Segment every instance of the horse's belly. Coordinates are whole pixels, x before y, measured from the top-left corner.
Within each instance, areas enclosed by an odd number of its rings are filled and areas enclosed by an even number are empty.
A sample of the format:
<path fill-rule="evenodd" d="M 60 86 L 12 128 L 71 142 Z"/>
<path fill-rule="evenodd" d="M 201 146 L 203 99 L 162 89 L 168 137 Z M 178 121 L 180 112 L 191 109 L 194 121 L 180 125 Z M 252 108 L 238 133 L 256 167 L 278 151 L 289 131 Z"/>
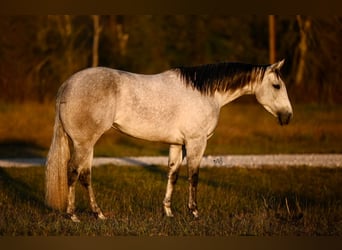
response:
<path fill-rule="evenodd" d="M 136 122 L 138 123 L 125 123 L 123 124 L 119 122 L 115 122 L 112 126 L 127 135 L 137 138 L 150 141 L 161 142 L 172 144 L 183 144 L 184 140 L 181 132 L 174 128 L 170 127 L 161 126 L 156 124 L 151 123 L 147 124 Z"/>

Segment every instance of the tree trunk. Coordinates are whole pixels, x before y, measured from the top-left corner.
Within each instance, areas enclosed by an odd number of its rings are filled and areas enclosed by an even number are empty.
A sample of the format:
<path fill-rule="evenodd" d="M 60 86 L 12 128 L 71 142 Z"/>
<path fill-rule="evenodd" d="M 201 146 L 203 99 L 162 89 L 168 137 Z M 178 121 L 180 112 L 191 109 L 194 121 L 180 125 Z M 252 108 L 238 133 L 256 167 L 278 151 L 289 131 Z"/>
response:
<path fill-rule="evenodd" d="M 268 16 L 269 24 L 269 60 L 270 64 L 271 64 L 275 63 L 276 59 L 276 39 L 275 22 L 275 17 L 274 15 L 270 15 Z"/>
<path fill-rule="evenodd" d="M 308 48 L 308 34 L 310 30 L 311 25 L 311 21 L 309 18 L 305 19 L 304 19 L 299 15 L 296 16 L 299 28 L 300 34 L 300 41 L 298 47 L 299 53 L 298 66 L 296 75 L 295 84 L 300 87 L 303 83 L 303 78 L 305 65 L 305 61 Z"/>
<path fill-rule="evenodd" d="M 99 42 L 100 34 L 102 29 L 100 25 L 100 19 L 99 15 L 94 15 L 92 16 L 93 22 L 94 31 L 93 40 L 92 59 L 92 67 L 95 67 L 99 65 L 99 52 L 98 54 L 99 46 Z"/>

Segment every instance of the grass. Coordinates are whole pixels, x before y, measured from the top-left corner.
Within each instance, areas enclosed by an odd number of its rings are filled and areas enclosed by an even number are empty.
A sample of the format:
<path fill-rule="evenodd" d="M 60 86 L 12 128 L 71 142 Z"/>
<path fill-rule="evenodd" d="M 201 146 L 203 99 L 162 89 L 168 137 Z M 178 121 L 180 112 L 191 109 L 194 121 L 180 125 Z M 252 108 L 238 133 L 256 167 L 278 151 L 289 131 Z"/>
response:
<path fill-rule="evenodd" d="M 175 190 L 173 206 L 175 218 L 168 218 L 163 215 L 162 204 L 166 182 L 166 167 L 155 166 L 151 167 L 119 167 L 107 165 L 93 169 L 93 182 L 98 202 L 108 217 L 106 221 L 97 220 L 91 215 L 86 193 L 79 185 L 77 191 L 77 212 L 82 222 L 74 223 L 64 218 L 63 214 L 47 209 L 44 204 L 44 167 L 0 169 L 0 235 L 16 235 L 25 236 L 30 235 L 107 236 L 128 235 L 149 236 L 156 235 L 189 236 L 193 235 L 200 236 L 256 235 L 265 236 L 271 235 L 302 236 L 325 235 L 342 236 L 342 169 L 295 167 L 297 168 L 264 168 L 254 169 L 232 168 L 201 168 L 198 200 L 201 218 L 197 220 L 192 219 L 186 208 L 187 194 L 186 168 L 183 167 Z"/>
<path fill-rule="evenodd" d="M 342 153 L 341 143 L 342 139 L 342 106 L 322 106 L 314 104 L 293 104 L 294 112 L 294 118 L 290 125 L 282 127 L 277 124 L 276 119 L 265 111 L 260 105 L 253 101 L 245 102 L 236 101 L 223 108 L 220 117 L 219 123 L 214 135 L 208 142 L 206 154 L 216 155 L 221 154 L 255 154 L 278 153 Z M 43 104 L 25 103 L 23 104 L 0 104 L 0 157 L 45 157 L 51 141 L 54 118 L 54 103 Z M 95 156 L 117 156 L 168 155 L 168 145 L 143 141 L 126 136 L 112 129 L 103 135 L 95 146 Z"/>
<path fill-rule="evenodd" d="M 93 169 L 93 182 L 98 202 L 108 217 L 107 221 L 97 221 L 90 213 L 86 194 L 82 188 L 78 186 L 77 199 L 78 214 L 83 222 L 77 224 L 65 219 L 63 214 L 49 210 L 44 204 L 44 167 L 0 169 L 0 235 L 99 235 L 103 236 L 122 235 L 175 235 L 179 236 L 200 235 L 224 236 L 229 235 L 342 235 L 342 170 L 321 168 L 263 168 L 257 169 L 229 168 L 207 168 L 201 169 L 198 200 L 201 216 L 200 220 L 193 220 L 186 209 L 187 193 L 186 168 L 182 168 L 180 179 L 175 191 L 173 207 L 176 218 L 171 219 L 164 216 L 161 205 L 166 185 L 166 167 L 126 167 L 105 166 Z M 258 104 L 254 102 L 245 103 L 236 101 L 222 109 L 219 123 L 215 133 L 208 143 L 206 154 L 216 155 L 225 154 L 305 153 L 342 153 L 342 106 L 323 106 L 312 104 L 293 105 L 295 117 L 289 126 L 283 127 L 277 125 L 276 119 L 270 115 Z M 0 157 L 45 157 L 51 141 L 54 118 L 54 104 L 23 103 L 25 104 L 0 104 Z M 168 145 L 148 142 L 132 138 L 111 130 L 102 136 L 95 147 L 95 156 L 118 156 L 167 155 Z"/>

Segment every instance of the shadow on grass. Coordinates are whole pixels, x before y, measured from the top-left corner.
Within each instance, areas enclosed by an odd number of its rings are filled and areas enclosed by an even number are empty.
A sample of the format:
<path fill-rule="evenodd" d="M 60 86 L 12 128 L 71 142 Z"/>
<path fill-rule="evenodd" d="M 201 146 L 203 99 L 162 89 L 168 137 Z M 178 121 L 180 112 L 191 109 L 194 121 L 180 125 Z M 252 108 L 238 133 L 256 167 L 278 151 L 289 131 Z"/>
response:
<path fill-rule="evenodd" d="M 165 179 L 165 184 L 166 186 L 167 176 L 168 168 L 164 167 L 164 168 L 160 166 L 156 165 L 144 165 L 143 168 L 153 174 L 159 175 L 161 178 Z"/>
<path fill-rule="evenodd" d="M 14 139 L 12 140 L 7 140 L 0 142 L 0 158 L 24 157 L 41 157 L 46 155 L 46 149 L 43 147 L 39 145 L 34 142 L 23 140 L 18 140 Z"/>
<path fill-rule="evenodd" d="M 15 179 L 4 170 L 6 169 L 0 168 L 0 187 L 2 191 L 8 194 L 8 197 L 11 197 L 17 206 L 21 204 L 28 203 L 35 207 L 40 211 L 46 211 L 47 207 L 45 205 L 42 194 L 42 190 L 38 190 L 33 187 L 29 184 L 19 179 Z"/>

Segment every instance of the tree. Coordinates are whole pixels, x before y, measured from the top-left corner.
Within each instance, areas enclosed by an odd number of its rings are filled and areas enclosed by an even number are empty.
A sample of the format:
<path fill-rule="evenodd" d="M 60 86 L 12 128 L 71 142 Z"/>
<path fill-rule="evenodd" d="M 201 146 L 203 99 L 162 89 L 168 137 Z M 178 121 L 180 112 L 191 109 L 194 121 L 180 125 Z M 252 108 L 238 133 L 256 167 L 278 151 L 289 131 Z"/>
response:
<path fill-rule="evenodd" d="M 274 15 L 270 15 L 268 16 L 269 26 L 269 60 L 270 64 L 272 64 L 276 62 L 276 38 L 275 21 L 275 17 Z"/>
<path fill-rule="evenodd" d="M 93 32 L 89 32 L 92 28 L 91 18 L 87 16 L 53 15 L 48 16 L 42 16 L 38 23 L 36 40 L 35 57 L 42 62 L 39 68 L 37 81 L 40 85 L 38 89 L 42 96 L 38 99 L 49 99 L 54 98 L 59 87 L 64 81 L 74 73 L 82 69 L 91 65 L 91 60 L 92 52 L 91 48 L 92 44 Z"/>
<path fill-rule="evenodd" d="M 92 57 L 92 67 L 94 67 L 98 66 L 99 62 L 99 56 L 98 52 L 99 48 L 99 44 L 100 34 L 102 30 L 102 28 L 100 25 L 100 16 L 98 15 L 92 15 L 93 25 L 93 34 L 94 32 L 93 38 Z"/>
<path fill-rule="evenodd" d="M 282 70 L 291 95 L 296 94 L 301 101 L 319 101 L 325 103 L 342 102 L 342 86 L 340 82 L 342 71 L 338 65 L 342 65 L 342 47 L 339 43 L 342 39 L 342 17 L 321 18 L 300 16 L 276 16 L 276 27 L 272 23 L 275 16 L 242 16 L 178 15 L 156 16 L 141 15 L 95 16 L 86 15 L 80 16 L 58 15 L 44 16 L 0 16 L 0 29 L 3 35 L 0 39 L 0 97 L 2 101 L 15 101 L 38 100 L 42 102 L 54 100 L 59 86 L 74 73 L 86 67 L 101 65 L 141 73 L 157 73 L 171 67 L 228 61 L 240 61 L 265 64 L 280 58 L 286 58 L 286 64 Z"/>
<path fill-rule="evenodd" d="M 302 85 L 302 83 L 304 72 L 306 56 L 308 48 L 308 37 L 310 32 L 311 26 L 311 21 L 309 17 L 305 18 L 297 14 L 296 18 L 298 23 L 300 39 L 298 46 L 299 57 L 298 60 L 298 64 L 295 81 L 296 85 L 298 86 Z"/>

